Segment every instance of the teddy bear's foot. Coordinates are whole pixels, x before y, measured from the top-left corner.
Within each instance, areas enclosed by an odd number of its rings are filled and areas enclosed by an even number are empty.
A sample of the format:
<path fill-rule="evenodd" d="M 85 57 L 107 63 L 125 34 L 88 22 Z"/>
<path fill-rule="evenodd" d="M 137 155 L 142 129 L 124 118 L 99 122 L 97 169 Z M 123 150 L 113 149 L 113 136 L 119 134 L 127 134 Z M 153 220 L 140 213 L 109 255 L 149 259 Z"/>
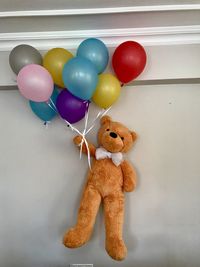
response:
<path fill-rule="evenodd" d="M 83 230 L 76 228 L 72 228 L 67 232 L 66 233 L 63 238 L 63 243 L 66 247 L 71 248 L 75 248 L 79 247 L 83 245 L 89 240 L 90 234 L 85 231 L 85 233 Z"/>
<path fill-rule="evenodd" d="M 118 238 L 108 238 L 110 239 L 106 240 L 106 250 L 110 257 L 114 259 L 115 260 L 121 261 L 122 260 L 126 257 L 127 253 L 127 249 L 125 245 L 123 240 Z"/>

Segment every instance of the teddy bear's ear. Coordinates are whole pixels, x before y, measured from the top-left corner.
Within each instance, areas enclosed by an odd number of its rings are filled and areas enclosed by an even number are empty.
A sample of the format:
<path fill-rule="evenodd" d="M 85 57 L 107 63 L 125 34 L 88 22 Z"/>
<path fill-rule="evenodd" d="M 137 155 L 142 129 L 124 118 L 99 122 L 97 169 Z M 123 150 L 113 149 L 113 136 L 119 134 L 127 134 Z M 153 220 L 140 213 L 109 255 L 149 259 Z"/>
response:
<path fill-rule="evenodd" d="M 102 126 L 103 125 L 106 123 L 108 123 L 112 121 L 111 117 L 110 117 L 106 115 L 102 117 L 100 121 Z"/>
<path fill-rule="evenodd" d="M 131 136 L 132 134 L 133 143 L 137 138 L 137 134 L 133 131 L 131 131 Z"/>

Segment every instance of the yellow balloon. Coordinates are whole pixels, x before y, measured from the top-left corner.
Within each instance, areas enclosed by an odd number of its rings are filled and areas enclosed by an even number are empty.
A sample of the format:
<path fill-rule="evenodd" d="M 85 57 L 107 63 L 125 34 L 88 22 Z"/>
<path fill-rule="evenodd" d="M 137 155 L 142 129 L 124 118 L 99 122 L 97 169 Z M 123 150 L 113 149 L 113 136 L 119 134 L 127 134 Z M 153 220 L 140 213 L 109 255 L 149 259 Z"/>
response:
<path fill-rule="evenodd" d="M 107 73 L 102 73 L 104 74 L 99 75 L 99 80 L 94 94 L 92 98 L 93 102 L 102 108 L 107 108 L 114 104 L 116 102 L 120 95 L 121 90 L 121 86 L 119 81 L 116 77 L 111 74 Z"/>
<path fill-rule="evenodd" d="M 64 66 L 68 61 L 70 59 L 73 57 L 72 53 L 71 53 L 67 50 L 63 48 L 53 48 L 46 53 L 43 60 L 43 66 L 48 70 L 51 75 L 53 79 L 54 83 L 60 87 L 64 87 L 64 85 L 62 77 L 62 73 Z"/>

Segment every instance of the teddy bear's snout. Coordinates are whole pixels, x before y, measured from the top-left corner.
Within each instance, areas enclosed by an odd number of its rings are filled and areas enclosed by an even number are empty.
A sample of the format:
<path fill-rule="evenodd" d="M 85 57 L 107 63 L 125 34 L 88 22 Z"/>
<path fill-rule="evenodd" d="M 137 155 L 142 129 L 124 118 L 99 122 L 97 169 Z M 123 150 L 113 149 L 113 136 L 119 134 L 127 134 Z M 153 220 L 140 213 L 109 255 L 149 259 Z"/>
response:
<path fill-rule="evenodd" d="M 117 134 L 113 132 L 110 132 L 110 136 L 113 138 L 117 138 Z"/>

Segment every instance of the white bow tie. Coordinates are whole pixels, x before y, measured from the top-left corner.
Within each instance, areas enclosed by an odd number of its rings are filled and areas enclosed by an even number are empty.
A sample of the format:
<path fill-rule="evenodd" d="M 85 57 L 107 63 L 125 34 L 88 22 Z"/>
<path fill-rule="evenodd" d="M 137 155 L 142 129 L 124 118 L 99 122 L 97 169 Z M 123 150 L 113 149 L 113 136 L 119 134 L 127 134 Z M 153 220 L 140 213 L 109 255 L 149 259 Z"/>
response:
<path fill-rule="evenodd" d="M 119 166 L 123 160 L 123 154 L 120 152 L 116 153 L 112 153 L 101 147 L 99 148 L 97 148 L 95 154 L 96 160 L 98 160 L 108 158 L 112 159 L 112 162 L 117 166 Z"/>

